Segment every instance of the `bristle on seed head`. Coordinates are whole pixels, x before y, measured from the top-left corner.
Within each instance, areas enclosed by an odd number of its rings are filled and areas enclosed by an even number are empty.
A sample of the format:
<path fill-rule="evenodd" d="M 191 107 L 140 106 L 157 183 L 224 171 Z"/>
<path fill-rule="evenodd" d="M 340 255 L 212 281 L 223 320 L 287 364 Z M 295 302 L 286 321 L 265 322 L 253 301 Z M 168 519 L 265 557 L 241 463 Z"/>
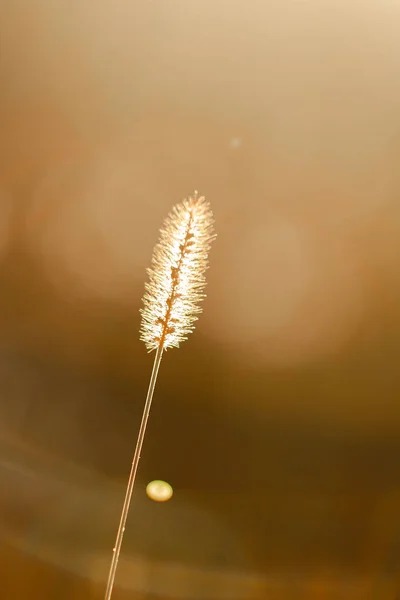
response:
<path fill-rule="evenodd" d="M 179 346 L 194 329 L 194 324 L 202 310 L 199 304 L 205 296 L 203 292 L 206 283 L 205 272 L 208 267 L 208 255 L 212 241 L 216 237 L 214 233 L 214 219 L 209 203 L 195 191 L 193 195 L 175 206 L 165 221 L 160 233 L 159 241 L 153 250 L 152 267 L 148 269 L 149 280 L 145 285 L 146 292 L 143 298 L 142 319 L 140 340 L 144 341 L 149 351 L 159 348 L 166 349 Z"/>

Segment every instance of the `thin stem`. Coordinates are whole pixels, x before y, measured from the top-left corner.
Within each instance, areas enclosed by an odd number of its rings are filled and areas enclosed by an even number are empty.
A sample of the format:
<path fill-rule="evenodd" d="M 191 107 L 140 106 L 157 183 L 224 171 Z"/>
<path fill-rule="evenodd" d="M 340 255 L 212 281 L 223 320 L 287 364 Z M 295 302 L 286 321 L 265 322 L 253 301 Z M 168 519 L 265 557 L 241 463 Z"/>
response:
<path fill-rule="evenodd" d="M 125 529 L 128 514 L 135 482 L 137 470 L 151 406 L 153 396 L 162 355 L 163 351 L 161 343 L 156 352 L 151 376 L 145 404 L 135 449 L 124 502 L 121 514 L 117 535 L 108 577 L 105 596 L 105 600 L 110 600 L 113 590 L 115 577 Z"/>

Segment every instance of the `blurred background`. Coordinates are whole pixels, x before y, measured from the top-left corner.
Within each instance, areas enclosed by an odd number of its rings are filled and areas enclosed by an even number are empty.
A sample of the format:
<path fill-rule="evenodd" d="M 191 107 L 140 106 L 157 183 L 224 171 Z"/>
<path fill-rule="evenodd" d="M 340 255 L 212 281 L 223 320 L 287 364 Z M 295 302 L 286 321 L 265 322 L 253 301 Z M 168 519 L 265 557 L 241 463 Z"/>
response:
<path fill-rule="evenodd" d="M 399 3 L 393 0 L 131 0 L 0 0 L 0 568 L 3 594 L 11 600 L 101 600 L 153 359 L 138 339 L 141 297 L 159 227 L 172 205 L 196 189 L 212 202 L 219 237 L 212 250 L 205 310 L 190 341 L 163 357 L 115 588 L 115 600 L 211 600 L 400 599 L 400 203 L 400 80 Z M 155 478 L 170 482 L 175 494 L 169 502 L 156 503 L 145 494 L 146 485 Z"/>

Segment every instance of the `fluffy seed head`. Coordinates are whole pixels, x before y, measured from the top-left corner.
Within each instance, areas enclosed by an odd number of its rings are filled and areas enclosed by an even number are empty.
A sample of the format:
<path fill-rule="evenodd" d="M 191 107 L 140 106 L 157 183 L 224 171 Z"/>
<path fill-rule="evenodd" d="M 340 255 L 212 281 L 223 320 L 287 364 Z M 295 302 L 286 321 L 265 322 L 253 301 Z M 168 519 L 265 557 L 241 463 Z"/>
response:
<path fill-rule="evenodd" d="M 208 267 L 208 255 L 211 243 L 215 237 L 214 230 L 214 219 L 209 203 L 195 192 L 193 196 L 176 205 L 166 219 L 160 233 L 159 241 L 153 250 L 152 267 L 148 269 L 149 280 L 145 285 L 146 292 L 143 298 L 142 319 L 140 340 L 144 341 L 149 351 L 159 348 L 179 347 L 180 342 L 186 340 L 189 333 L 193 331 L 195 322 L 201 310 L 198 303 L 206 296 L 203 292 L 206 283 L 205 272 Z"/>

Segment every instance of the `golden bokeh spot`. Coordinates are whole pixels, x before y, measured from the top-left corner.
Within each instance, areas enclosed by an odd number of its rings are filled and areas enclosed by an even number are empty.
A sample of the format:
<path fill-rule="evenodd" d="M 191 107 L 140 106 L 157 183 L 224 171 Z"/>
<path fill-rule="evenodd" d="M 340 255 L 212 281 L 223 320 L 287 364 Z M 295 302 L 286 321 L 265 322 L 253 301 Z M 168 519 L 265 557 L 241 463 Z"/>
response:
<path fill-rule="evenodd" d="M 172 486 L 168 483 L 164 481 L 160 480 L 154 480 L 149 483 L 146 487 L 146 492 L 149 498 L 155 501 L 160 502 L 164 502 L 168 500 L 172 497 L 173 493 Z"/>

